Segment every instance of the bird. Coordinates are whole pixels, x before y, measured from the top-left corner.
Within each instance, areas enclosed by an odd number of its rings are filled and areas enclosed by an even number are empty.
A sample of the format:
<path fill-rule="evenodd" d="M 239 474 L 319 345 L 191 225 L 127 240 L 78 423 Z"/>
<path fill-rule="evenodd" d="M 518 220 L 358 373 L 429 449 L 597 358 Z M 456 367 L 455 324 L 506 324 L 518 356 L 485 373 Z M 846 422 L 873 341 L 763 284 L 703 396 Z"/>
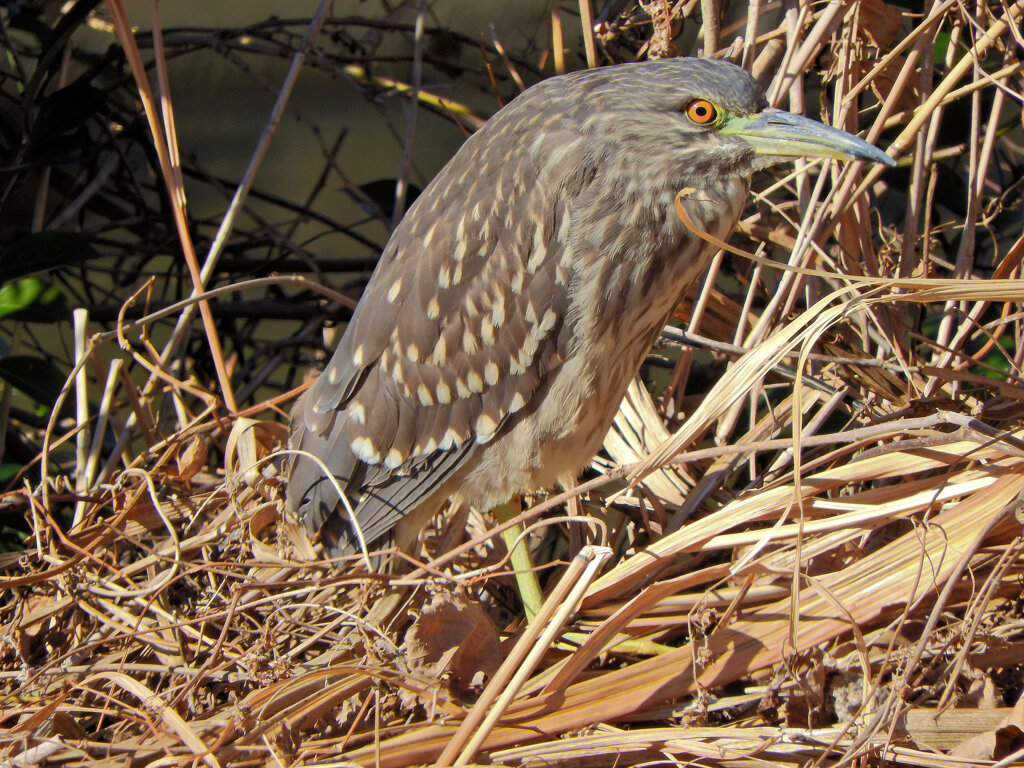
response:
<path fill-rule="evenodd" d="M 859 160 L 894 165 L 892 157 L 851 134 L 770 106 L 761 85 L 743 69 L 720 59 L 671 58 L 607 66 L 548 78 L 520 93 L 473 134 L 427 186 L 394 230 L 326 369 L 298 399 L 292 411 L 285 504 L 332 557 L 414 538 L 449 498 L 488 511 L 519 494 L 550 488 L 574 479 L 599 450 L 627 388 L 680 299 L 706 267 L 715 248 L 689 230 L 674 210 L 677 193 L 690 223 L 721 240 L 728 239 L 745 205 L 754 172 L 795 157 Z"/>

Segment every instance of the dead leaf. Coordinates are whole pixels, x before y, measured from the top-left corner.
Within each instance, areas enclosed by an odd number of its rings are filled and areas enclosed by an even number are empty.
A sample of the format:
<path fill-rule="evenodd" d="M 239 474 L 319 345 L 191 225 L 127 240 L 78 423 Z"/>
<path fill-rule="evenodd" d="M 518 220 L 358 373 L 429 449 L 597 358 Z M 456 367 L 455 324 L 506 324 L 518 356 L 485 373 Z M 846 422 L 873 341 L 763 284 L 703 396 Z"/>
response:
<path fill-rule="evenodd" d="M 484 678 L 491 676 L 501 663 L 500 645 L 498 635 L 492 621 L 477 602 L 460 590 L 455 592 L 438 592 L 431 599 L 407 634 L 405 646 L 406 660 L 411 673 L 439 680 L 447 676 L 454 691 L 463 694 L 469 692 Z"/>
<path fill-rule="evenodd" d="M 208 453 L 207 444 L 204 436 L 197 435 L 180 447 L 175 458 L 178 479 L 186 481 L 190 480 L 205 467 Z"/>
<path fill-rule="evenodd" d="M 826 721 L 825 704 L 825 689 L 828 670 L 825 662 L 819 653 L 815 652 L 802 658 L 795 656 L 787 661 L 788 671 L 797 675 L 800 685 L 788 694 L 784 701 L 783 714 L 788 727 L 819 727 Z"/>
<path fill-rule="evenodd" d="M 964 741 L 951 750 L 950 755 L 976 760 L 1000 760 L 1024 747 L 1024 696 L 1022 696 L 1000 725 L 992 730 L 979 734 Z"/>
<path fill-rule="evenodd" d="M 981 676 L 979 672 L 979 676 L 972 680 L 967 691 L 958 702 L 961 707 L 973 706 L 982 709 L 996 709 L 1002 707 L 1005 703 L 995 682 L 988 676 Z"/>
<path fill-rule="evenodd" d="M 859 20 L 861 28 L 871 40 L 880 50 L 884 50 L 892 43 L 903 34 L 903 14 L 899 9 L 881 0 L 862 0 L 859 4 Z"/>

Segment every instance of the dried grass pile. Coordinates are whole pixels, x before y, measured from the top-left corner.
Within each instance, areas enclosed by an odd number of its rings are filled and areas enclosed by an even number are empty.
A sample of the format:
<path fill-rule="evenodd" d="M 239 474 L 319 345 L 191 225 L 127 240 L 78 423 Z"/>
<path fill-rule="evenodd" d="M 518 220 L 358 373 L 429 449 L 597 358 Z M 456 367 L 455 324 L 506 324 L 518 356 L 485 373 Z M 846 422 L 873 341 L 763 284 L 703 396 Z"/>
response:
<path fill-rule="evenodd" d="M 64 418 L 60 404 L 25 437 L 43 448 L 3 498 L 3 514 L 27 520 L 28 535 L 0 559 L 0 755 L 12 765 L 458 765 L 943 766 L 1024 764 L 1024 622 L 1021 497 L 1024 486 L 1024 360 L 1021 88 L 1024 2 L 933 3 L 915 14 L 877 0 L 817 4 L 803 1 L 717 9 L 717 3 L 646 3 L 652 18 L 627 2 L 621 16 L 593 19 L 588 1 L 551 11 L 534 46 L 510 53 L 505 29 L 463 56 L 504 86 L 513 87 L 528 62 L 549 75 L 571 48 L 581 13 L 585 56 L 602 62 L 658 52 L 715 50 L 770 76 L 772 101 L 867 136 L 901 160 L 895 170 L 825 164 L 759 180 L 738 234 L 679 316 L 683 347 L 663 346 L 646 370 L 655 386 L 632 389 L 592 473 L 566 494 L 527 500 L 521 519 L 548 598 L 540 615 L 527 623 L 496 524 L 466 509 L 425 533 L 426 560 L 406 563 L 401 577 L 370 570 L 362 558 L 326 563 L 284 512 L 276 467 L 294 388 L 266 398 L 239 373 L 239 359 L 221 350 L 217 302 L 242 290 L 237 282 L 89 335 L 84 330 L 62 401 L 77 404 L 77 418 Z M 165 43 L 153 35 L 140 49 L 116 0 L 105 5 L 145 108 L 181 250 L 197 285 L 213 288 L 193 246 L 173 137 L 157 114 L 169 86 Z M 319 16 L 311 23 L 244 29 L 250 38 L 293 56 L 293 69 L 327 65 L 331 35 L 351 22 Z M 473 126 L 486 117 L 418 82 L 398 82 L 350 62 L 343 76 Z M 413 44 L 413 63 L 440 66 L 416 32 L 415 3 L 411 20 L 374 23 Z M 310 281 L 272 276 L 245 283 L 245 290 L 280 291 L 311 290 Z M 243 193 L 222 221 L 226 242 L 246 201 Z M 359 293 L 325 290 L 326 300 L 348 307 Z M 270 124 L 281 114 L 293 83 L 285 79 Z M 295 360 L 268 356 L 267 372 Z M 191 329 L 188 356 L 175 343 Z M 226 51 L 243 36 L 222 36 Z"/>

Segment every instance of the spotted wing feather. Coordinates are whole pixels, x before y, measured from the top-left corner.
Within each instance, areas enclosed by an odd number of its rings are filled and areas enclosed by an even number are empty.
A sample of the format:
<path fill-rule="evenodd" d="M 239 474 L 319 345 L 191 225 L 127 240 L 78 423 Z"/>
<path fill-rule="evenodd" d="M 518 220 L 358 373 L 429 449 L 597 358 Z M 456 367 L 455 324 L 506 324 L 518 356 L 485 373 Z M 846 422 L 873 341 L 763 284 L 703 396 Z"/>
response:
<path fill-rule="evenodd" d="M 557 367 L 565 357 L 568 271 L 562 238 L 570 215 L 568 204 L 542 183 L 530 158 L 502 158 L 501 173 L 493 189 L 470 181 L 485 139 L 477 135 L 424 192 L 394 234 L 329 365 L 294 408 L 292 447 L 321 457 L 349 499 L 366 543 L 379 545 L 401 518 L 440 494 L 456 493 L 460 473 L 516 412 L 529 407 L 545 370 Z M 319 531 L 332 553 L 355 550 L 355 538 L 347 515 L 334 487 L 315 463 L 300 455 L 291 462 L 288 503 L 311 532 Z"/>

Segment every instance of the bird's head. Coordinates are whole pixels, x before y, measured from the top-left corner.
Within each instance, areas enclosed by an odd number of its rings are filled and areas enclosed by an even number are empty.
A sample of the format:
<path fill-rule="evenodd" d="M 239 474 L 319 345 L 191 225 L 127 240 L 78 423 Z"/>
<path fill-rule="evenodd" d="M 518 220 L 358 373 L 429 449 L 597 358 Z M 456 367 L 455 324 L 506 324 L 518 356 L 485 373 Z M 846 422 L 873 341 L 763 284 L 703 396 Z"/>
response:
<path fill-rule="evenodd" d="M 636 148 L 664 163 L 684 168 L 686 175 L 709 178 L 725 175 L 743 175 L 795 157 L 863 160 L 893 166 L 896 161 L 877 148 L 848 133 L 786 111 L 769 107 L 763 89 L 747 71 L 727 62 L 707 59 L 677 58 L 623 65 L 569 75 L 566 82 L 584 131 L 599 143 L 606 136 L 618 146 Z"/>

